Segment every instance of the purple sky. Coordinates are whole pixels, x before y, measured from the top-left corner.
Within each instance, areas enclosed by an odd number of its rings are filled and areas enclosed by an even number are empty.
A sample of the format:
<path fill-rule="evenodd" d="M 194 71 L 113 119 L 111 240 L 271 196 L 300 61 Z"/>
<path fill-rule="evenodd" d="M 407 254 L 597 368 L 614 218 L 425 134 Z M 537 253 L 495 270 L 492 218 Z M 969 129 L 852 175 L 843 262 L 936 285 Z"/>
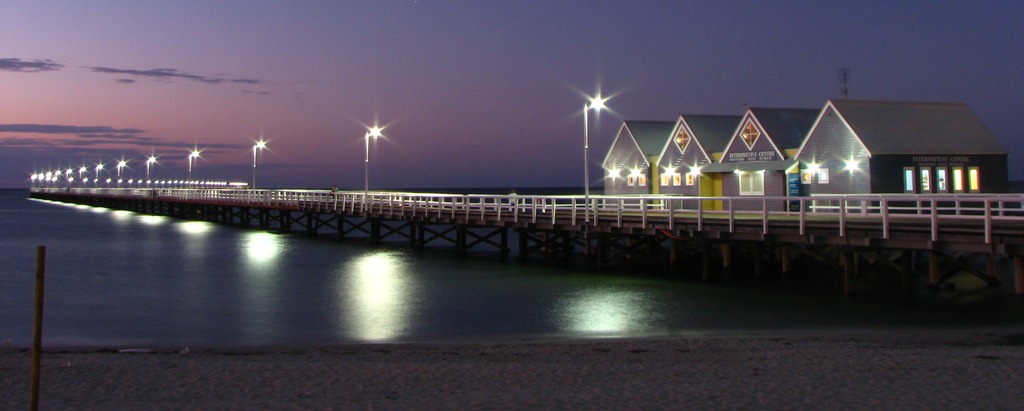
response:
<path fill-rule="evenodd" d="M 893 1 L 824 2 L 820 1 L 508 1 L 74 1 L 6 0 L 0 3 L 0 187 L 27 187 L 32 171 L 104 162 L 109 170 L 123 154 L 136 176 L 145 173 L 144 155 L 159 155 L 158 177 L 184 178 L 189 151 L 195 146 L 204 151 L 193 172 L 196 178 L 250 180 L 253 142 L 262 133 L 270 142 L 258 169 L 260 187 L 361 188 L 363 181 L 363 137 L 367 126 L 379 121 L 387 138 L 372 148 L 370 181 L 373 188 L 582 186 L 583 95 L 599 91 L 614 95 L 598 122 L 591 121 L 591 177 L 596 185 L 601 181 L 600 163 L 619 125 L 624 119 L 673 121 L 680 113 L 741 115 L 745 106 L 821 108 L 827 99 L 841 97 L 837 69 L 848 67 L 850 98 L 966 102 L 1010 151 L 1010 179 L 1024 179 L 1021 105 L 1024 80 L 1024 1 L 971 1 L 957 2 Z"/>

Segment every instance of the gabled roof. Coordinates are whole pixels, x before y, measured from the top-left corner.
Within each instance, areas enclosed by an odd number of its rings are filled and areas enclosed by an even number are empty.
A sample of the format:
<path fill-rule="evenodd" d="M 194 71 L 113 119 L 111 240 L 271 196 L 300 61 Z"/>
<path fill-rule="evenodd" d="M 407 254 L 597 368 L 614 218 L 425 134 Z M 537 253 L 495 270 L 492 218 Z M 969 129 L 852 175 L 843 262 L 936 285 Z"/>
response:
<path fill-rule="evenodd" d="M 671 136 L 675 123 L 662 121 L 625 121 L 624 124 L 646 157 L 658 156 L 661 152 L 666 142 Z"/>
<path fill-rule="evenodd" d="M 758 108 L 752 107 L 748 109 L 771 139 L 777 148 L 783 150 L 800 147 L 804 139 L 816 120 L 820 111 L 819 109 L 779 108 Z"/>
<path fill-rule="evenodd" d="M 639 164 L 650 165 L 650 158 L 659 156 L 667 140 L 670 138 L 676 122 L 648 121 L 624 121 L 620 127 L 602 163 L 603 167 L 634 167 Z"/>
<path fill-rule="evenodd" d="M 702 147 L 706 150 L 708 155 L 715 152 L 721 152 L 725 150 L 729 141 L 741 120 L 743 116 L 733 115 L 684 115 L 681 116 L 693 133 L 691 137 L 696 139 Z"/>
<path fill-rule="evenodd" d="M 847 100 L 829 100 L 825 107 L 832 105 L 871 154 L 1006 154 L 1007 150 L 964 103 L 953 103 Z"/>

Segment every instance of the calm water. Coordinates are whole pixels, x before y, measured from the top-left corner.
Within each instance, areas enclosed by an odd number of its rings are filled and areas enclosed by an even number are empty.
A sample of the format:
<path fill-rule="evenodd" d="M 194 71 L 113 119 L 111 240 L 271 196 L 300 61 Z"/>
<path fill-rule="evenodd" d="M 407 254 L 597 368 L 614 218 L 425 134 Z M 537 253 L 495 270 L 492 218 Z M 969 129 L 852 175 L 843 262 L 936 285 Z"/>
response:
<path fill-rule="evenodd" d="M 15 346 L 30 346 L 36 245 L 48 246 L 44 343 L 50 346 L 88 346 L 317 345 L 354 342 L 443 342 L 510 341 L 556 338 L 589 338 L 765 332 L 772 330 L 988 326 L 1024 325 L 1024 305 L 1013 296 L 1012 278 L 1005 272 L 1003 288 L 980 288 L 968 277 L 957 280 L 960 289 L 979 288 L 974 292 L 932 293 L 921 291 L 908 300 L 870 298 L 848 299 L 835 292 L 794 291 L 778 286 L 709 285 L 613 272 L 594 273 L 537 262 L 525 265 L 483 254 L 459 259 L 452 252 L 436 250 L 420 254 L 401 246 L 372 248 L 361 241 L 341 242 L 123 212 L 28 200 L 26 190 L 0 190 L 0 340 L 11 338 Z"/>

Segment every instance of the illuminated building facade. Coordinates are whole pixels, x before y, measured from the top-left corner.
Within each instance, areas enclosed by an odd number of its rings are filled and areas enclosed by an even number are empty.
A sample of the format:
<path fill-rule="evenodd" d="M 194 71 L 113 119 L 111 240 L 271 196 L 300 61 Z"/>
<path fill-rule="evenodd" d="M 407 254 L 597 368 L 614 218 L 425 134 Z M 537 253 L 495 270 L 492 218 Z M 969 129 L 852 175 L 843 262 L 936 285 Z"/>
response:
<path fill-rule="evenodd" d="M 604 171 L 604 186 L 605 194 L 612 195 L 656 194 L 660 192 L 658 183 L 660 179 L 659 169 L 651 166 L 657 164 L 661 152 L 672 133 L 675 123 L 663 121 L 625 121 L 620 128 L 602 164 Z"/>
<path fill-rule="evenodd" d="M 796 156 L 799 162 L 802 191 L 805 195 L 824 194 L 902 193 L 914 194 L 1006 192 L 1008 184 L 1007 150 L 966 105 L 960 103 L 830 100 L 824 106 Z"/>

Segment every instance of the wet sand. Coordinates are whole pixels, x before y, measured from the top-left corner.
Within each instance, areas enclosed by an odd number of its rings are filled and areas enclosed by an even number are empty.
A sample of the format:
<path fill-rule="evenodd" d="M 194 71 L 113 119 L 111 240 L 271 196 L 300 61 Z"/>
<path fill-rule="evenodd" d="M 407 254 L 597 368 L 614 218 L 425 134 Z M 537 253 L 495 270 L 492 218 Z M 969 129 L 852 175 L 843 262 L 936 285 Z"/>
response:
<path fill-rule="evenodd" d="M 162 349 L 121 352 L 125 347 L 109 349 L 46 349 L 42 361 L 41 408 L 49 409 L 533 409 L 1021 409 L 1024 392 L 1024 327 L 989 330 L 945 330 L 818 332 L 719 337 L 456 344 L 370 344 L 317 347 L 217 348 Z M 0 348 L 0 409 L 27 409 L 29 395 L 30 351 L 25 348 Z"/>

